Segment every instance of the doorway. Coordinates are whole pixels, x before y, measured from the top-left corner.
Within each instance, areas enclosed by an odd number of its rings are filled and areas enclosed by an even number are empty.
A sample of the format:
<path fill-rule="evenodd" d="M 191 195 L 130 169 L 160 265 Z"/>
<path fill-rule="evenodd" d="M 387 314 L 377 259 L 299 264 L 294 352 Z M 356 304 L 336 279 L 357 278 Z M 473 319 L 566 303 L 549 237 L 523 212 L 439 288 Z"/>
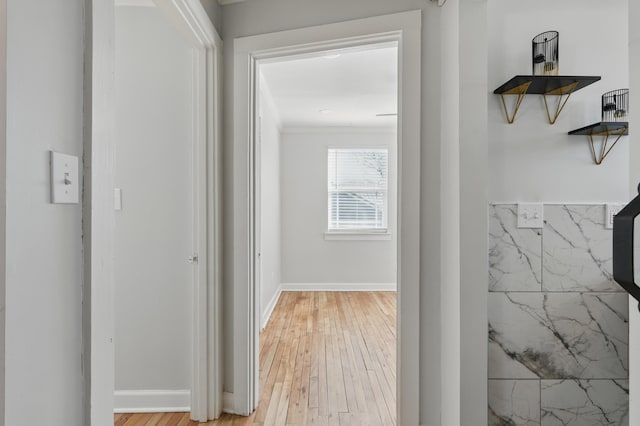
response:
<path fill-rule="evenodd" d="M 115 353 L 115 411 L 120 412 L 172 409 L 176 411 L 188 411 L 190 407 L 190 349 L 192 345 L 190 308 L 200 265 L 197 259 L 199 225 L 194 219 L 199 215 L 197 194 L 201 171 L 194 167 L 194 156 L 198 149 L 192 128 L 195 115 L 191 82 L 194 74 L 193 46 L 174 24 L 166 13 L 152 2 L 131 6 L 116 6 L 115 71 L 116 124 L 114 261 Z"/>
<path fill-rule="evenodd" d="M 260 402 L 253 421 L 270 423 L 277 415 L 278 423 L 305 424 L 334 418 L 349 423 L 375 423 L 375 419 L 384 419 L 383 424 L 395 424 L 396 363 L 397 151 L 398 47 L 395 42 L 329 50 L 307 55 L 271 59 L 257 64 L 256 195 L 256 289 L 262 332 L 260 339 Z"/>
<path fill-rule="evenodd" d="M 229 349 L 233 356 L 233 366 L 228 384 L 233 390 L 225 395 L 225 411 L 248 415 L 257 407 L 259 398 L 258 371 L 258 359 L 260 322 L 258 292 L 256 288 L 256 265 L 254 261 L 257 257 L 256 223 L 256 139 L 259 122 L 256 110 L 257 62 L 271 59 L 381 43 L 398 43 L 398 72 L 400 83 L 398 101 L 398 162 L 399 168 L 398 191 L 398 324 L 397 419 L 400 424 L 418 424 L 419 409 L 416 397 L 418 393 L 419 323 L 418 294 L 419 282 L 420 116 L 420 37 L 421 15 L 419 11 L 307 28 L 244 38 L 234 40 L 234 193 L 247 193 L 249 197 L 234 197 L 234 243 L 233 274 L 235 283 L 233 293 L 233 343 Z"/>
<path fill-rule="evenodd" d="M 221 137 L 221 76 L 222 42 L 201 4 L 187 0 L 122 0 L 121 4 L 158 8 L 190 46 L 190 105 L 191 115 L 188 140 L 182 142 L 192 144 L 190 161 L 192 190 L 188 190 L 193 206 L 185 234 L 192 233 L 192 248 L 180 259 L 194 269 L 193 280 L 187 284 L 192 297 L 188 322 L 190 342 L 184 351 L 188 359 L 188 387 L 176 393 L 172 391 L 168 401 L 164 392 L 144 392 L 132 395 L 139 401 L 138 408 L 159 410 L 186 407 L 181 401 L 187 401 L 193 419 L 203 421 L 217 417 L 221 411 L 221 384 L 215 380 L 221 369 L 219 351 L 220 304 L 218 234 L 220 169 L 219 148 Z M 86 327 L 85 368 L 91 371 L 91 380 L 87 382 L 87 423 L 106 424 L 113 421 L 114 401 L 114 281 L 114 242 L 113 225 L 115 220 L 114 199 L 115 146 L 113 137 L 115 105 L 114 92 L 114 5 L 94 2 L 88 13 L 87 24 L 94 37 L 87 56 L 88 108 L 90 126 L 87 127 L 87 158 L 91 158 L 90 167 L 91 183 L 84 195 L 88 207 L 85 211 L 87 245 L 85 251 L 87 308 L 85 312 Z M 122 193 L 122 212 L 136 199 L 129 199 L 125 189 Z M 170 68 L 158 67 L 151 71 L 162 75 Z M 141 180 L 145 171 L 145 163 L 138 165 Z M 149 159 L 158 153 L 155 149 L 147 153 Z M 154 44 L 156 40 L 149 36 L 148 44 Z M 148 215 L 155 214 L 151 208 Z"/>

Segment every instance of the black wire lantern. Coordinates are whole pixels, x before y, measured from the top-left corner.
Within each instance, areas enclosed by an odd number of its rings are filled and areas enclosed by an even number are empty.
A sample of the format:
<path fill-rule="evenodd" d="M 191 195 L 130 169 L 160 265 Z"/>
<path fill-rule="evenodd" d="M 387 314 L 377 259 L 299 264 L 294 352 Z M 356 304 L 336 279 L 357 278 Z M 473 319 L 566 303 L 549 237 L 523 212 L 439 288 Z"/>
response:
<path fill-rule="evenodd" d="M 532 41 L 532 61 L 533 75 L 558 75 L 559 59 L 559 33 L 556 31 L 547 31 L 534 37 Z"/>
<path fill-rule="evenodd" d="M 626 122 L 628 118 L 629 108 L 629 89 L 620 89 L 607 92 L 602 95 L 602 122 Z"/>

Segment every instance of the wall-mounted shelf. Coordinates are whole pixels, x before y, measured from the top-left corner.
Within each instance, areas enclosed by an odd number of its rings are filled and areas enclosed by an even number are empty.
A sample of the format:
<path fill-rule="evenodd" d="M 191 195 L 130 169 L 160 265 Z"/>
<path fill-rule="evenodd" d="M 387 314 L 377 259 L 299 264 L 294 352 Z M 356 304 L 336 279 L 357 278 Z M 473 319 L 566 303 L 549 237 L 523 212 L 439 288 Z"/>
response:
<path fill-rule="evenodd" d="M 600 80 L 601 76 L 567 76 L 545 75 L 517 75 L 496 89 L 492 92 L 501 96 L 502 103 L 506 118 L 509 125 L 513 123 L 520 106 L 526 94 L 537 94 L 543 96 L 548 118 L 550 124 L 554 124 L 569 98 L 572 93 Z M 505 95 L 512 95 L 517 96 L 514 108 L 513 113 L 509 114 L 505 99 Z M 551 114 L 547 100 L 547 96 L 558 96 L 554 114 Z"/>
<path fill-rule="evenodd" d="M 584 135 L 588 136 L 589 141 L 594 162 L 599 166 L 605 158 L 620 139 L 623 136 L 628 135 L 628 122 L 599 122 L 568 132 L 569 135 Z M 596 151 L 594 140 L 594 136 L 598 137 L 602 137 L 601 149 Z M 609 140 L 610 136 L 615 136 L 614 142 L 609 146 Z"/>

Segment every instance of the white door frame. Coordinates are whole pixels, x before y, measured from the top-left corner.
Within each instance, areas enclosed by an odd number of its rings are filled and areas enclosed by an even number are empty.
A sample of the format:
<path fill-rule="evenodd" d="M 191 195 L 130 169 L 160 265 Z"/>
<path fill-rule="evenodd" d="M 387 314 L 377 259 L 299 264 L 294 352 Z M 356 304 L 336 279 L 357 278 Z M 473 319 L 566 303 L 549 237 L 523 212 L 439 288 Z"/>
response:
<path fill-rule="evenodd" d="M 113 243 L 114 237 L 113 188 L 115 140 L 114 103 L 114 31 L 115 21 L 113 0 L 87 0 L 87 33 L 92 35 L 86 51 L 86 92 L 85 176 L 86 188 L 84 196 L 85 250 L 85 300 L 84 321 L 87 325 L 85 329 L 84 368 L 91 374 L 85 385 L 86 422 L 92 426 L 113 424 L 114 362 L 113 333 L 114 309 L 113 302 Z M 199 177 L 194 192 L 194 228 L 207 231 L 196 234 L 193 251 L 200 257 L 194 282 L 193 301 L 193 324 L 191 414 L 192 420 L 205 421 L 218 417 L 222 407 L 221 354 L 221 313 L 219 224 L 220 174 L 222 59 L 222 42 L 199 0 L 154 0 L 184 31 L 194 44 L 194 73 L 193 77 L 194 111 L 193 131 L 194 143 L 194 174 Z"/>
<path fill-rule="evenodd" d="M 397 418 L 400 425 L 417 425 L 419 420 L 419 350 L 420 200 L 421 19 L 420 10 L 235 39 L 234 43 L 233 178 L 234 196 L 233 335 L 233 393 L 225 396 L 225 410 L 248 416 L 257 406 L 259 380 L 258 367 L 259 335 L 260 325 L 255 284 L 255 197 L 256 65 L 256 61 L 367 44 L 394 41 L 398 42 L 399 89 L 398 116 L 398 304 Z"/>
<path fill-rule="evenodd" d="M 7 31 L 6 0 L 0 0 L 0 115 L 0 302 L 2 307 L 6 306 L 6 201 L 6 69 Z M 5 318 L 6 309 L 2 309 L 0 313 L 0 360 L 3 366 L 6 365 L 5 338 L 6 333 L 5 328 L 6 323 Z M 0 368 L 0 395 L 4 395 L 0 400 L 0 424 L 3 423 L 5 416 L 5 368 Z"/>

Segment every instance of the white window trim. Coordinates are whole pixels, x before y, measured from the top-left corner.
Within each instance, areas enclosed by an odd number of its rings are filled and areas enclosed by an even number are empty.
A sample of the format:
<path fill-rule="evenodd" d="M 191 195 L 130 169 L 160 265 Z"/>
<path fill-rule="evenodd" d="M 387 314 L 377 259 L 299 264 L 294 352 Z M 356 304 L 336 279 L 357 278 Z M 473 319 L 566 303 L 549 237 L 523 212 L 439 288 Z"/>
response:
<path fill-rule="evenodd" d="M 352 240 L 369 240 L 373 241 L 378 240 L 391 240 L 391 233 L 386 229 L 378 229 L 374 230 L 356 230 L 352 231 L 346 230 L 328 230 L 324 235 L 324 240 Z"/>

